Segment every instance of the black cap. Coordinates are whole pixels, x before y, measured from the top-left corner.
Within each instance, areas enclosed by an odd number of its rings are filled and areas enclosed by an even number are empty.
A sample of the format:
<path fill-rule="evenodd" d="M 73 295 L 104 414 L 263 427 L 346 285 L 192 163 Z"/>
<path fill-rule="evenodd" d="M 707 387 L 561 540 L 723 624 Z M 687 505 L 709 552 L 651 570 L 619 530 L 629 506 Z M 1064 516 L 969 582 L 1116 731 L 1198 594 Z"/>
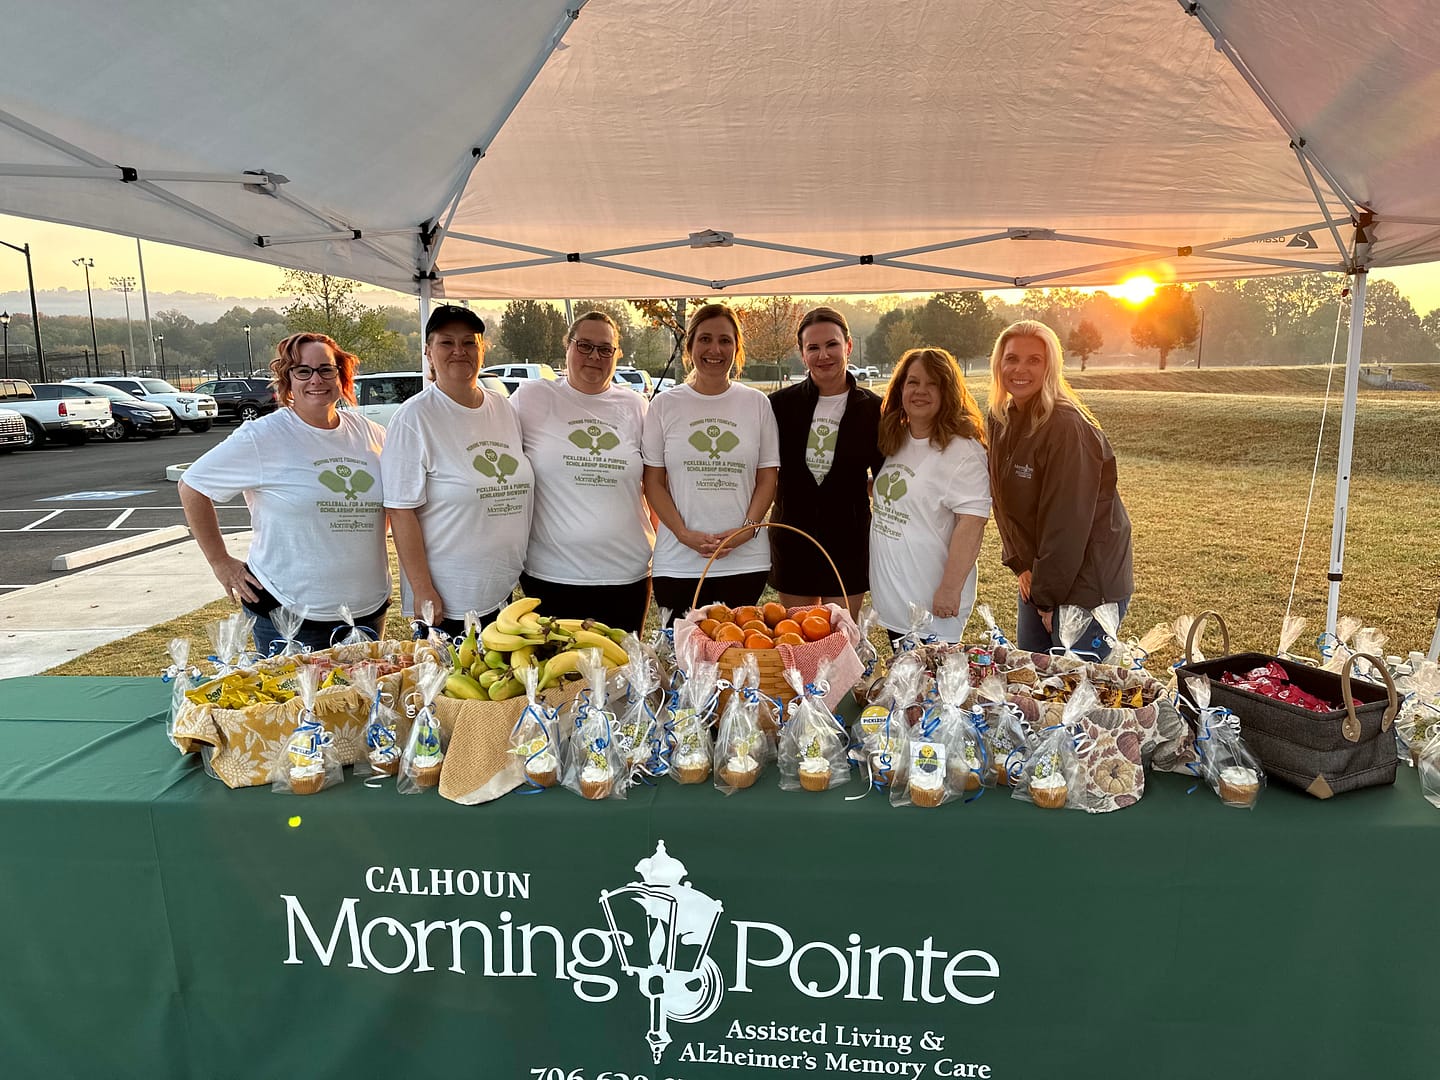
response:
<path fill-rule="evenodd" d="M 483 335 L 485 328 L 483 320 L 468 308 L 455 305 L 442 305 L 433 309 L 426 323 L 425 334 L 427 338 L 441 327 L 455 323 L 462 323 L 475 333 Z"/>

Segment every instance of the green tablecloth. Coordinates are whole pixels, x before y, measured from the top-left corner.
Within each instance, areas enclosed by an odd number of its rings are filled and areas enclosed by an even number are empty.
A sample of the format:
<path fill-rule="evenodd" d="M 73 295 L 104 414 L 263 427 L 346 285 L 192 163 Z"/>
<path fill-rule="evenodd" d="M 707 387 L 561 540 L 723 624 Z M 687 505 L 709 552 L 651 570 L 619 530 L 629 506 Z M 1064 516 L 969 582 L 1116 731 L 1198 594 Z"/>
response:
<path fill-rule="evenodd" d="M 1431 1020 L 1427 977 L 1440 955 L 1427 924 L 1440 887 L 1440 820 L 1405 769 L 1398 784 L 1322 802 L 1272 787 L 1253 813 L 1229 809 L 1179 776 L 1155 775 L 1140 805 L 1108 816 L 1042 811 L 992 792 L 970 805 L 896 811 L 877 795 L 847 803 L 860 785 L 821 795 L 779 792 L 771 777 L 727 800 L 710 786 L 638 788 L 627 801 L 589 805 L 562 789 L 471 808 L 353 781 L 308 799 L 225 789 L 171 749 L 162 730 L 169 692 L 157 680 L 35 678 L 0 681 L 0 923 L 6 944 L 0 990 L 0 1054 L 5 1076 L 166 1077 L 397 1075 L 596 1080 L 733 1077 L 783 1073 L 928 1077 L 1432 1077 L 1440 1056 L 1440 1030 Z M 648 909 L 668 918 L 666 895 L 679 897 L 677 967 L 708 943 L 709 975 L 664 998 L 670 1042 L 657 1066 L 647 1041 L 652 1005 L 614 955 L 600 894 L 640 880 L 635 866 L 663 841 L 695 890 L 723 904 L 711 937 L 704 901 L 685 888 L 651 890 Z M 633 962 L 648 962 L 651 929 L 631 893 L 611 900 Z"/>

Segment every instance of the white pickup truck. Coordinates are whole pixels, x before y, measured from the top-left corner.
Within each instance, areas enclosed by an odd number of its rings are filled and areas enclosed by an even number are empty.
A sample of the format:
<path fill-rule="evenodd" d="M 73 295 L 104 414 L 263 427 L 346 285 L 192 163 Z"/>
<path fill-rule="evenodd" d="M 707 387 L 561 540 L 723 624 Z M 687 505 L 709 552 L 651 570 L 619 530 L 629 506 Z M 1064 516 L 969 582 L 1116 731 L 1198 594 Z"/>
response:
<path fill-rule="evenodd" d="M 158 403 L 170 409 L 179 423 L 198 433 L 208 431 L 218 416 L 218 406 L 214 398 L 208 394 L 181 391 L 165 380 L 151 377 L 135 377 L 97 376 L 90 378 L 69 378 L 64 381 L 73 384 L 91 383 L 110 386 L 124 391 L 139 399 Z"/>
<path fill-rule="evenodd" d="M 113 423 L 109 401 L 102 397 L 89 397 L 40 400 L 28 382 L 16 379 L 2 379 L 0 383 L 0 405 L 24 416 L 27 432 L 26 447 L 35 448 L 43 444 L 47 438 L 59 438 L 73 445 L 83 444 L 91 434 L 102 432 Z"/>

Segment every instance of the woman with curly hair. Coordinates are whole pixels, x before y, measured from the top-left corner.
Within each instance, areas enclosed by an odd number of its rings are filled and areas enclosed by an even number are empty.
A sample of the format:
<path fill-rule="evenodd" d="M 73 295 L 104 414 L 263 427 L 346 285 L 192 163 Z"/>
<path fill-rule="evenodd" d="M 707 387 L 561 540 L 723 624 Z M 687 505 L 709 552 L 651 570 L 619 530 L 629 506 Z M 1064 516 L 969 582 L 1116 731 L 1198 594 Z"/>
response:
<path fill-rule="evenodd" d="M 241 426 L 189 467 L 179 485 L 180 500 L 193 536 L 226 594 L 255 617 L 254 633 L 257 649 L 266 654 L 280 638 L 271 614 L 281 604 L 305 616 L 296 640 L 315 649 L 329 647 L 336 630 L 346 626 L 339 606 L 348 606 L 356 624 L 380 635 L 389 603 L 391 584 L 385 541 L 386 515 L 382 493 L 380 456 L 386 430 L 353 411 L 339 408 L 341 399 L 354 403 L 353 380 L 360 361 L 323 333 L 300 333 L 281 341 L 269 369 L 282 408 Z M 247 563 L 230 556 L 219 528 L 214 504 L 243 494 L 250 509 L 253 535 Z"/>
<path fill-rule="evenodd" d="M 894 635 L 909 629 L 911 603 L 932 613 L 931 633 L 944 642 L 959 643 L 975 601 L 978 556 L 990 505 L 983 418 L 954 357 L 941 348 L 920 348 L 907 351 L 899 361 L 881 406 L 878 444 L 886 460 L 875 483 L 870 542 L 870 581 L 872 605 L 881 624 Z"/>
<path fill-rule="evenodd" d="M 1104 603 L 1116 603 L 1122 618 L 1133 591 L 1131 528 L 1128 514 L 1118 494 L 1115 456 L 1100 426 L 1063 377 L 1063 351 L 1056 332 L 1040 322 L 1021 321 L 1001 332 L 992 351 L 988 429 L 991 451 L 989 465 L 1004 562 L 1018 577 L 1017 643 L 1023 648 L 1043 652 L 1059 644 L 1055 612 L 1060 605 L 1075 605 L 1091 611 Z M 1079 637 L 1080 651 L 1102 655 L 1107 651 L 1098 626 L 1093 621 Z"/>

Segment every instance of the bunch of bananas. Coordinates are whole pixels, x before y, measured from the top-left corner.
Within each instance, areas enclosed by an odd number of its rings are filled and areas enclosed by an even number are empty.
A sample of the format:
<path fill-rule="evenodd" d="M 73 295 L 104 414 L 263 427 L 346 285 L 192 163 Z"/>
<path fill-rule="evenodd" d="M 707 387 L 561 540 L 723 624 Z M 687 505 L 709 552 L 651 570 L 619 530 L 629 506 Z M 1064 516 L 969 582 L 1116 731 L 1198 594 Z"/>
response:
<path fill-rule="evenodd" d="M 577 673 L 582 650 L 593 648 L 600 650 L 607 670 L 628 663 L 628 655 L 621 646 L 625 632 L 588 619 L 558 619 L 538 615 L 539 599 L 527 598 L 514 602 L 501 610 L 494 621 L 477 632 L 473 623 L 456 651 L 453 669 L 443 690 L 446 696 L 459 699 L 503 701 L 525 693 L 522 672 L 529 667 L 537 668 L 537 685 L 540 691 L 554 686 L 570 673 Z"/>

